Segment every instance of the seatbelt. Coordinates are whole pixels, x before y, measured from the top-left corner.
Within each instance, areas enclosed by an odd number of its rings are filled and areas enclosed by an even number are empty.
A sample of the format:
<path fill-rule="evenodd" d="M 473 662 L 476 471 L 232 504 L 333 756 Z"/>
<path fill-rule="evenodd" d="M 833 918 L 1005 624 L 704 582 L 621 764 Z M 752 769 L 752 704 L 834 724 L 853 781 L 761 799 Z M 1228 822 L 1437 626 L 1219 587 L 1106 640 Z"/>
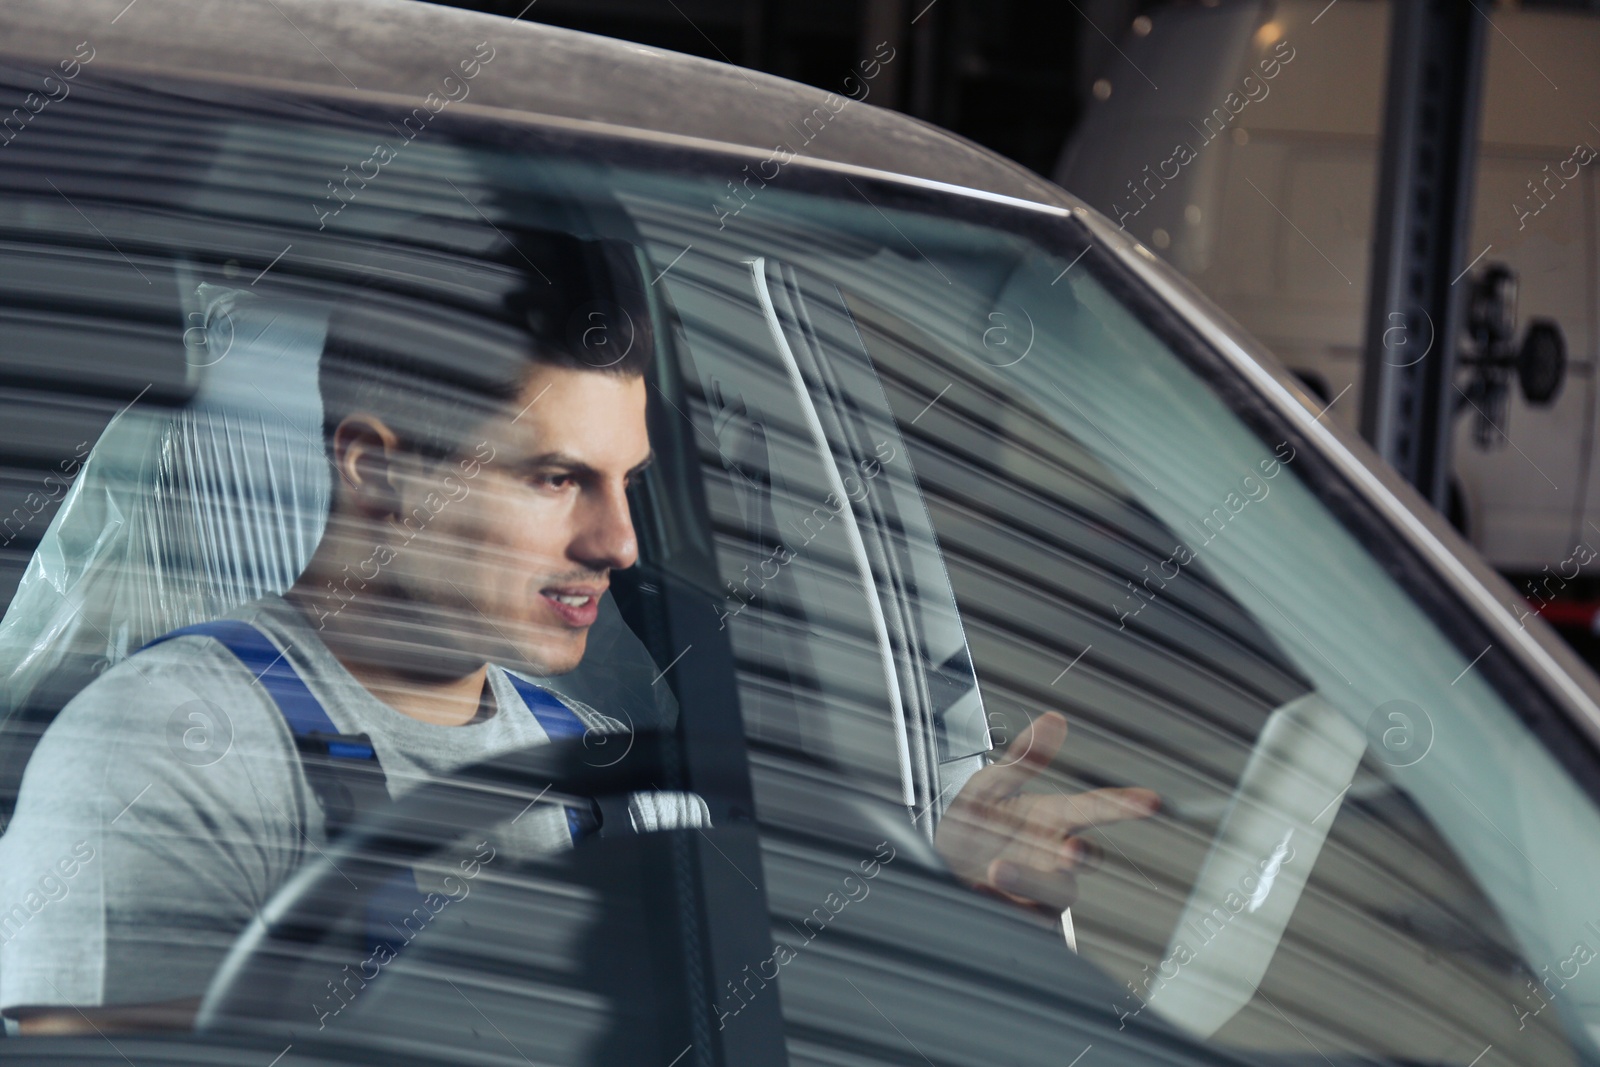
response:
<path fill-rule="evenodd" d="M 342 735 L 285 655 L 256 627 L 240 620 L 219 620 L 180 628 L 148 642 L 141 651 L 182 636 L 210 636 L 240 660 L 272 698 L 293 734 L 308 780 L 322 807 L 330 840 L 349 826 L 363 812 L 377 810 L 389 803 L 385 776 L 368 734 Z M 552 740 L 582 736 L 588 729 L 572 710 L 549 692 L 507 671 L 515 691 Z M 594 830 L 593 820 L 572 808 L 566 808 L 568 827 L 574 843 Z"/>

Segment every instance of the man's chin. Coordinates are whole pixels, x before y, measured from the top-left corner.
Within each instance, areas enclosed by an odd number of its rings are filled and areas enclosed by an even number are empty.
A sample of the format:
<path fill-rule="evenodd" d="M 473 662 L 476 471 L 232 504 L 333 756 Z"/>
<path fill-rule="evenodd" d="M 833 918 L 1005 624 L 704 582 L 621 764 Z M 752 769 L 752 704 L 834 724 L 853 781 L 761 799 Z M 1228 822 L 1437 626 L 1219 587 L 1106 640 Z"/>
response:
<path fill-rule="evenodd" d="M 554 641 L 548 639 L 522 649 L 522 656 L 530 670 L 543 675 L 562 675 L 577 669 L 582 661 L 586 650 L 587 634 L 586 630 L 564 640 Z"/>

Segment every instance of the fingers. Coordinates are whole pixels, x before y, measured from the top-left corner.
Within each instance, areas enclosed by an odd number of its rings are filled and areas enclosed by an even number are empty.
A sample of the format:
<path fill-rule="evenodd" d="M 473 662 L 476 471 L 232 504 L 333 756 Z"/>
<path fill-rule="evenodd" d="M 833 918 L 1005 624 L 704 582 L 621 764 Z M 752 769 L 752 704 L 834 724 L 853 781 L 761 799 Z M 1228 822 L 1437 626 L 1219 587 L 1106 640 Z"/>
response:
<path fill-rule="evenodd" d="M 1049 712 L 1038 717 L 1008 745 L 992 765 L 975 775 L 972 784 L 978 791 L 978 798 L 987 801 L 1002 799 L 1020 791 L 1027 782 L 1037 776 L 1052 760 L 1065 740 L 1068 730 L 1066 717 L 1057 712 Z"/>
<path fill-rule="evenodd" d="M 1071 907 L 1078 895 L 1076 876 L 1069 870 L 1042 870 L 1002 860 L 996 860 L 990 865 L 988 883 L 991 888 L 1022 903 L 1042 905 L 1055 911 Z"/>
<path fill-rule="evenodd" d="M 1078 873 L 1089 873 L 1099 868 L 1104 859 L 1104 849 L 1100 844 L 1088 838 L 1080 837 L 1069 837 L 1063 843 L 1061 858 L 1063 865 Z"/>
<path fill-rule="evenodd" d="M 1045 822 L 1063 827 L 1084 828 L 1114 822 L 1148 817 L 1158 811 L 1161 803 L 1159 794 L 1145 788 L 1129 787 L 1100 789 L 1077 794 L 1038 795 L 1036 811 L 1030 813 L 1030 823 Z"/>
<path fill-rule="evenodd" d="M 1078 896 L 1077 875 L 1092 871 L 1100 865 L 1104 855 L 1103 849 L 1096 843 L 1084 838 L 1070 838 L 1063 843 L 1058 856 L 1052 858 L 1059 866 L 1042 868 L 1011 860 L 997 859 L 991 862 L 981 887 L 1017 903 L 1037 908 L 1050 916 L 1074 904 Z M 1039 857 L 1049 864 L 1051 857 Z"/>

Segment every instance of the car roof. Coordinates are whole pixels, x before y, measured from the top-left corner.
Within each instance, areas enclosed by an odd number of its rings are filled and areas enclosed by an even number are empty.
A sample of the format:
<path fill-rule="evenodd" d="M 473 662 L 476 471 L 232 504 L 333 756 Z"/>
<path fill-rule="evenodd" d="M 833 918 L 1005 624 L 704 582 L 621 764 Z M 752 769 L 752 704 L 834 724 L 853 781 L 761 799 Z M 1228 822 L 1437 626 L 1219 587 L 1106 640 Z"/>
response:
<path fill-rule="evenodd" d="M 417 105 L 485 41 L 494 49 L 493 60 L 471 86 L 471 104 L 719 143 L 769 154 L 782 142 L 810 159 L 853 165 L 1069 208 L 1081 206 L 1056 186 L 1008 159 L 934 126 L 870 104 L 850 102 L 834 113 L 849 88 L 871 90 L 860 69 L 840 71 L 832 109 L 824 106 L 830 92 L 728 64 L 561 28 L 404 0 L 67 0 L 7 0 L 0 10 L 0 53 L 46 68 L 72 57 L 82 41 L 94 48 L 94 69 L 143 69 L 201 79 L 263 80 L 314 91 L 392 95 Z M 820 107 L 826 123 L 808 144 L 802 122 Z"/>

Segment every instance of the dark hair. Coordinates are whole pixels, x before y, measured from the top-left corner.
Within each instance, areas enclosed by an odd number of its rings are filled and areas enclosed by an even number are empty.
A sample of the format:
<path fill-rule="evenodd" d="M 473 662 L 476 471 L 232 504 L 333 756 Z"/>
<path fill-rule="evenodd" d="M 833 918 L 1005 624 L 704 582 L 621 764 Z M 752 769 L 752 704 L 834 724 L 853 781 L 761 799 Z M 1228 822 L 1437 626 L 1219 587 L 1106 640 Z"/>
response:
<path fill-rule="evenodd" d="M 560 231 L 525 229 L 500 230 L 489 256 L 442 255 L 393 245 L 331 314 L 318 376 L 327 438 L 348 415 L 365 410 L 384 419 L 415 451 L 441 459 L 470 446 L 470 429 L 518 398 L 533 364 L 628 376 L 643 376 L 654 354 L 652 315 L 638 251 L 628 243 L 612 239 L 583 239 Z"/>

